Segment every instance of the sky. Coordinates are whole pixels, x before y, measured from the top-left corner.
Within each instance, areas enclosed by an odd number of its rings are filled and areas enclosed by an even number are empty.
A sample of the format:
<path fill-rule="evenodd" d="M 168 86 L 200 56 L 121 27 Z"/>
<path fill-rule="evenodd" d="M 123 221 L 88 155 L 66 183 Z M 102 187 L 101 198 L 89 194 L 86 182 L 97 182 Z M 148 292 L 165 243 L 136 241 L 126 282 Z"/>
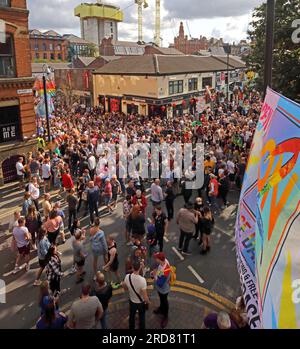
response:
<path fill-rule="evenodd" d="M 178 36 L 180 21 L 183 21 L 185 29 L 186 35 L 198 38 L 202 35 L 208 38 L 212 37 L 223 38 L 225 42 L 238 42 L 242 39 L 247 39 L 247 31 L 251 17 L 252 12 L 255 7 L 261 4 L 264 0 L 161 0 L 162 12 L 161 14 L 163 46 L 168 47 L 170 43 L 174 43 L 174 36 Z M 96 0 L 92 1 L 68 0 L 27 0 L 28 5 L 30 12 L 29 20 L 31 29 L 47 30 L 52 29 L 61 34 L 70 33 L 80 36 L 80 27 L 79 18 L 74 16 L 74 8 L 82 2 L 96 2 Z M 119 6 L 124 12 L 124 22 L 119 24 L 119 40 L 137 41 L 137 6 L 133 0 L 104 0 L 103 2 Z M 155 5 L 155 0 L 147 0 L 149 5 L 144 11 L 144 42 L 154 41 Z"/>

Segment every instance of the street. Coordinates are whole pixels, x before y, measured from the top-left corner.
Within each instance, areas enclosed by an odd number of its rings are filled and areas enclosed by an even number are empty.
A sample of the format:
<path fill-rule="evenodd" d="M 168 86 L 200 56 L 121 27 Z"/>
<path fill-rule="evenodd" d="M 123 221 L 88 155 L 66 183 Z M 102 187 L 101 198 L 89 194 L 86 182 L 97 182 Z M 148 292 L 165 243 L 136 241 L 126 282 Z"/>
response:
<path fill-rule="evenodd" d="M 177 268 L 177 281 L 170 295 L 170 320 L 167 328 L 175 329 L 179 328 L 201 328 L 203 319 L 210 311 L 229 310 L 234 306 L 235 299 L 240 293 L 239 278 L 236 265 L 234 234 L 234 228 L 238 196 L 238 191 L 230 191 L 229 196 L 229 205 L 217 219 L 212 237 L 212 249 L 207 255 L 200 255 L 200 248 L 197 240 L 192 240 L 190 244 L 191 256 L 184 256 L 177 251 L 179 235 L 179 230 L 174 219 L 170 224 L 168 236 L 165 237 L 165 251 L 169 262 Z M 9 222 L 15 210 L 22 201 L 22 193 L 17 188 L 16 184 L 12 184 L 1 189 L 0 220 L 0 274 L 6 285 L 6 304 L 0 304 L 0 327 L 22 329 L 33 328 L 39 316 L 38 297 L 38 287 L 32 286 L 38 269 L 38 263 L 35 251 L 31 253 L 31 270 L 27 273 L 23 270 L 15 275 L 11 273 L 14 267 L 15 258 L 10 249 L 11 234 L 8 230 Z M 73 259 L 73 253 L 70 238 L 66 244 L 59 246 L 59 250 L 62 254 L 62 264 L 65 275 L 62 281 L 62 287 L 65 291 L 60 300 L 60 309 L 67 313 L 73 301 L 79 297 L 81 285 L 75 285 L 75 276 L 69 274 Z M 107 236 L 111 234 L 115 236 L 118 247 L 121 273 L 124 277 L 125 269 L 124 262 L 130 251 L 130 247 L 126 246 L 124 232 L 124 221 L 122 217 L 122 205 L 120 202 L 117 209 L 111 216 L 100 211 L 101 215 L 102 228 Z M 128 325 L 128 313 L 127 298 L 122 289 L 117 289 L 114 294 L 110 307 L 109 324 L 110 328 L 126 329 Z M 159 328 L 159 320 L 151 313 L 158 301 L 157 293 L 152 290 L 151 280 L 149 280 L 149 288 L 152 305 L 147 317 L 147 328 Z M 92 282 L 92 258 L 90 253 L 87 259 L 85 268 L 87 272 L 85 280 Z M 181 196 L 175 200 L 175 214 L 183 205 L 183 200 Z M 148 195 L 147 217 L 151 217 L 152 207 Z M 81 220 L 81 227 L 87 227 L 90 219 L 87 217 Z M 57 196 L 53 196 L 52 201 L 57 200 Z M 89 252 L 89 242 L 85 248 Z M 63 207 L 67 206 L 62 202 Z"/>

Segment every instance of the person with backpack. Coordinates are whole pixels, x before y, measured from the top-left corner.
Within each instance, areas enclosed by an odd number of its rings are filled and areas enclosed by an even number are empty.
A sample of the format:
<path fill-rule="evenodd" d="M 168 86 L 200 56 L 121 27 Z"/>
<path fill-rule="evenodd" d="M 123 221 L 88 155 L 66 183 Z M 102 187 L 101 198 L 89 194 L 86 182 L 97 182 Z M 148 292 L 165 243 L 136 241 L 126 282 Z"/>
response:
<path fill-rule="evenodd" d="M 46 231 L 45 230 L 41 228 L 38 233 L 36 246 L 37 244 L 37 252 L 39 264 L 40 267 L 37 274 L 36 279 L 33 285 L 36 286 L 40 286 L 41 284 L 40 278 L 42 274 L 43 271 L 48 263 L 50 258 L 49 253 L 49 249 L 51 245 L 47 237 Z"/>
<path fill-rule="evenodd" d="M 161 328 L 163 329 L 167 326 L 168 322 L 169 306 L 168 300 L 168 296 L 170 292 L 171 271 L 171 267 L 163 252 L 159 252 L 154 255 L 155 261 L 157 265 L 156 269 L 151 272 L 151 276 L 153 277 L 154 281 L 154 286 L 158 293 L 160 300 L 160 306 L 152 312 L 157 315 L 162 315 Z"/>

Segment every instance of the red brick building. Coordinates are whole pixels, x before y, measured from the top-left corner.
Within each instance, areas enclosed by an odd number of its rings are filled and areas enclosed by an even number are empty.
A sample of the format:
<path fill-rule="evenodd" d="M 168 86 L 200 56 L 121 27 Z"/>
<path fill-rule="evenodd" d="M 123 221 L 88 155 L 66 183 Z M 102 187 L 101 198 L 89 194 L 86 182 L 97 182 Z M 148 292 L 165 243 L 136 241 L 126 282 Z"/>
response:
<path fill-rule="evenodd" d="M 34 147 L 36 143 L 35 138 L 36 129 L 33 99 L 33 87 L 34 81 L 31 70 L 30 50 L 28 26 L 28 18 L 29 12 L 26 5 L 26 0 L 0 0 L 0 19 L 1 23 L 0 36 L 0 185 L 16 178 L 15 162 L 19 156 L 24 155 Z"/>
<path fill-rule="evenodd" d="M 43 33 L 36 29 L 30 31 L 30 38 L 31 58 L 33 62 L 37 62 L 42 60 L 49 61 L 66 61 L 68 57 L 68 53 L 67 42 L 63 36 L 52 30 L 47 31 Z"/>
<path fill-rule="evenodd" d="M 207 50 L 209 46 L 208 40 L 204 37 L 201 36 L 200 39 L 196 38 L 188 39 L 188 35 L 185 35 L 183 23 L 181 21 L 179 32 L 179 36 L 174 38 L 174 48 L 178 50 L 187 55 L 194 54 L 201 50 Z"/>

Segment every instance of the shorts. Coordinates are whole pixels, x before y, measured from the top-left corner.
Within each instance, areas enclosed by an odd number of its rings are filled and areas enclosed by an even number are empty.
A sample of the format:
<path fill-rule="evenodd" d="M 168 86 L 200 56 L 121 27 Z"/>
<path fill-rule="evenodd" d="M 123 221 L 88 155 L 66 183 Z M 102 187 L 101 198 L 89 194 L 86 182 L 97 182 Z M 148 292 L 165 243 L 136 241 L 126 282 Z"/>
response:
<path fill-rule="evenodd" d="M 112 195 L 112 201 L 117 201 L 118 195 L 117 193 L 116 193 Z"/>
<path fill-rule="evenodd" d="M 44 181 L 50 181 L 51 177 L 47 177 L 49 178 L 43 178 Z"/>
<path fill-rule="evenodd" d="M 111 266 L 110 267 L 110 271 L 113 272 L 117 272 L 119 268 L 119 262 L 117 261 L 118 262 L 113 262 Z"/>
<path fill-rule="evenodd" d="M 82 259 L 82 260 L 75 262 L 78 267 L 83 267 L 85 264 L 85 259 Z"/>
<path fill-rule="evenodd" d="M 20 255 L 24 257 L 24 256 L 29 255 L 30 255 L 30 244 L 27 245 L 19 248 L 18 246 L 18 251 Z"/>
<path fill-rule="evenodd" d="M 40 268 L 44 268 L 43 269 L 47 266 L 48 262 L 45 258 L 44 260 L 39 259 L 39 264 Z"/>

